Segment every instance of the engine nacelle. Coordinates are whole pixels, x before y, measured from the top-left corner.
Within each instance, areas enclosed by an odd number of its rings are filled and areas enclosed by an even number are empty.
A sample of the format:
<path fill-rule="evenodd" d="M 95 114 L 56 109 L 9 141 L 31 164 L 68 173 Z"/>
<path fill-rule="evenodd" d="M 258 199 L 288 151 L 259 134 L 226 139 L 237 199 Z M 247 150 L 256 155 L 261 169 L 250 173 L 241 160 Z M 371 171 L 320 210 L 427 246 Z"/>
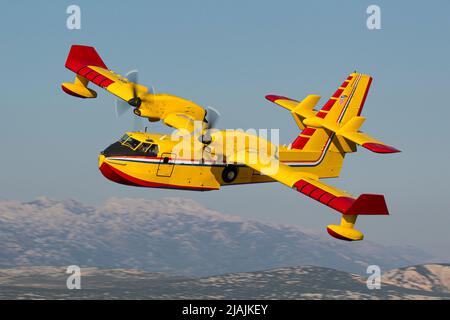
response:
<path fill-rule="evenodd" d="M 97 93 L 93 90 L 88 88 L 82 84 L 70 83 L 63 83 L 62 86 L 62 90 L 66 93 L 75 97 L 82 98 L 95 98 L 97 97 Z"/>

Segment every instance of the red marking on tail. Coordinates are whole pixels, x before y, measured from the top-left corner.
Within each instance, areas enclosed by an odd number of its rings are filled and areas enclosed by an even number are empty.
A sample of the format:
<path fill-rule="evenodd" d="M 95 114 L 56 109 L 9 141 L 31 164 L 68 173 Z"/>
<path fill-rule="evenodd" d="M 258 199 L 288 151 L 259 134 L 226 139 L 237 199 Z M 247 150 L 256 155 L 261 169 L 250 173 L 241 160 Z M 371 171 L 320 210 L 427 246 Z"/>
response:
<path fill-rule="evenodd" d="M 287 100 L 294 101 L 298 102 L 298 101 L 293 99 L 282 96 L 276 95 L 266 95 L 265 98 L 270 101 L 272 102 L 276 102 L 276 100 Z"/>
<path fill-rule="evenodd" d="M 363 97 L 363 99 L 360 106 L 359 110 L 357 114 L 357 116 L 361 116 L 360 115 L 363 109 L 368 93 L 372 82 L 372 78 L 370 77 L 365 93 Z"/>
<path fill-rule="evenodd" d="M 331 97 L 336 98 L 340 97 L 341 93 L 342 95 L 343 89 L 338 89 L 333 95 L 333 96 Z"/>
<path fill-rule="evenodd" d="M 318 112 L 316 115 L 316 117 L 323 118 L 325 118 L 327 114 L 328 113 L 322 112 Z"/>
<path fill-rule="evenodd" d="M 312 136 L 316 130 L 317 129 L 311 128 L 305 128 L 301 133 L 301 135 L 308 136 Z"/>
<path fill-rule="evenodd" d="M 294 142 L 292 144 L 291 148 L 294 149 L 303 149 L 307 142 L 308 142 L 310 138 L 308 137 L 306 137 L 298 136 Z"/>
<path fill-rule="evenodd" d="M 337 100 L 331 99 L 330 98 L 324 106 L 323 106 L 321 110 L 324 111 L 328 111 L 332 109 L 330 108 L 332 108 L 334 104 Z"/>

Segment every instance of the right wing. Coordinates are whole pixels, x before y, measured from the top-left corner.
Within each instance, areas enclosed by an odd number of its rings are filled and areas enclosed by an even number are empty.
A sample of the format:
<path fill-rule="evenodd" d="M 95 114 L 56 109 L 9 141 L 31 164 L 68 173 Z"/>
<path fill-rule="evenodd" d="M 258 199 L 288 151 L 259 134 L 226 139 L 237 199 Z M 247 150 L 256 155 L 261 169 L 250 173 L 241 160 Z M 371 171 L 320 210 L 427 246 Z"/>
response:
<path fill-rule="evenodd" d="M 356 199 L 350 194 L 337 188 L 328 185 L 320 181 L 317 176 L 300 171 L 297 168 L 291 167 L 279 161 L 274 153 L 276 147 L 268 141 L 259 137 L 244 133 L 239 132 L 236 134 L 244 136 L 247 140 L 254 139 L 255 143 L 252 145 L 258 145 L 259 149 L 244 147 L 231 154 L 227 155 L 227 162 L 235 162 L 247 165 L 252 168 L 261 173 L 269 176 L 275 180 L 308 196 L 344 214 L 353 215 L 358 215 L 362 214 L 369 215 L 373 214 L 380 215 L 388 214 L 387 208 L 384 199 L 383 195 L 362 195 Z M 262 149 L 261 146 L 267 146 Z"/>
<path fill-rule="evenodd" d="M 269 176 L 275 180 L 331 208 L 341 213 L 342 217 L 341 225 L 329 225 L 327 229 L 330 235 L 337 238 L 351 241 L 364 239 L 362 233 L 357 230 L 353 229 L 354 224 L 358 215 L 389 215 L 388 209 L 383 195 L 369 194 L 363 194 L 356 198 L 344 191 L 321 182 L 318 177 L 298 170 L 280 162 L 274 153 L 274 145 L 264 139 L 244 133 L 238 133 L 248 140 L 252 139 L 258 143 L 252 145 L 267 146 L 263 148 L 251 148 L 245 147 L 230 153 L 226 157 L 228 163 L 232 162 L 244 164 L 265 175 Z"/>

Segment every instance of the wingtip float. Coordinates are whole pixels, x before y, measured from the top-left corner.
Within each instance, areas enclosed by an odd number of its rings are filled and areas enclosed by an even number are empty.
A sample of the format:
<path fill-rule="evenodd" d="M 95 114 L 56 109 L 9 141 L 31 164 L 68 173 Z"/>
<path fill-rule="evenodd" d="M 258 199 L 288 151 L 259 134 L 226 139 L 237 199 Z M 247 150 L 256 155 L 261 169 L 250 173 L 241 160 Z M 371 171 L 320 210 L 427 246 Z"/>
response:
<path fill-rule="evenodd" d="M 335 238 L 350 241 L 363 240 L 363 233 L 353 228 L 359 215 L 389 215 L 388 209 L 383 195 L 363 194 L 358 197 L 324 183 L 320 179 L 338 177 L 346 154 L 356 152 L 359 145 L 375 153 L 395 153 L 400 151 L 364 133 L 359 130 L 365 120 L 361 114 L 372 80 L 370 76 L 358 73 L 351 73 L 324 105 L 319 110 L 315 109 L 321 96 L 311 95 L 300 101 L 278 95 L 267 95 L 266 99 L 289 110 L 300 130 L 299 134 L 289 146 L 279 144 L 277 158 L 268 158 L 277 162 L 277 171 L 269 170 L 267 163 L 262 161 L 250 161 L 253 150 L 246 144 L 229 152 L 221 145 L 216 145 L 213 153 L 209 147 L 225 135 L 225 131 L 216 130 L 207 140 L 202 138 L 198 148 L 198 139 L 191 136 L 185 136 L 191 149 L 202 148 L 201 159 L 193 157 L 191 153 L 174 151 L 177 143 L 165 134 L 141 132 L 127 132 L 121 139 L 104 150 L 99 156 L 99 169 L 106 178 L 117 183 L 134 186 L 204 191 L 217 190 L 226 185 L 248 184 L 277 181 L 341 213 L 341 224 L 327 226 L 327 232 Z M 95 98 L 98 94 L 87 86 L 92 83 L 106 90 L 119 98 L 134 111 L 135 115 L 154 121 L 161 121 L 177 130 L 192 132 L 196 121 L 202 121 L 202 132 L 210 129 L 213 121 L 208 122 L 207 110 L 191 101 L 170 94 L 157 94 L 138 84 L 108 69 L 106 65 L 93 47 L 74 45 L 71 49 L 65 66 L 76 74 L 74 83 L 62 83 L 62 91 L 79 98 Z M 259 137 L 254 137 L 247 133 L 235 132 L 235 138 L 254 138 L 263 145 L 272 143 Z M 225 161 L 218 161 L 218 156 L 226 154 Z"/>

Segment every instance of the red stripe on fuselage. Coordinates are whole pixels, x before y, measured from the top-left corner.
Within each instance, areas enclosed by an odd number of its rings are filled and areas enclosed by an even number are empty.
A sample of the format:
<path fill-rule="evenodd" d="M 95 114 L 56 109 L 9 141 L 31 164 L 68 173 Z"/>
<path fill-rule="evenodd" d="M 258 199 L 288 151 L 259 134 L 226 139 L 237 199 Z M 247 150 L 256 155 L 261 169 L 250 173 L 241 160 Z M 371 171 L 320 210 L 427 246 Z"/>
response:
<path fill-rule="evenodd" d="M 201 191 L 205 191 L 216 190 L 215 188 L 199 187 L 186 186 L 170 184 L 152 182 L 133 177 L 117 169 L 106 163 L 101 163 L 100 170 L 105 177 L 110 180 L 117 183 L 134 186 L 144 187 L 159 188 L 180 189 Z"/>

